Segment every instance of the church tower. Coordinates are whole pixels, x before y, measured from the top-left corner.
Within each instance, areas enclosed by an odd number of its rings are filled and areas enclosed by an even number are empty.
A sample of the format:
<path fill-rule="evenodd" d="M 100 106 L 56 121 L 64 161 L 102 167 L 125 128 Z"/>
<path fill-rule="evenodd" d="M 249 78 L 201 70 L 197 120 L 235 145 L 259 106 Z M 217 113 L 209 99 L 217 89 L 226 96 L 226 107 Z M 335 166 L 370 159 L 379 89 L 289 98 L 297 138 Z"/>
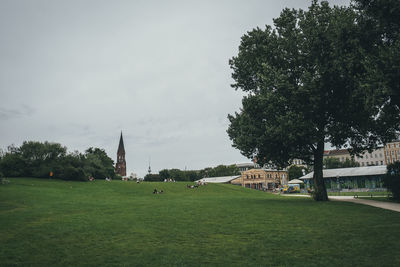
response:
<path fill-rule="evenodd" d="M 126 165 L 125 156 L 125 152 L 122 134 L 122 130 L 121 133 L 118 149 L 117 154 L 117 158 L 115 170 L 116 173 L 122 176 L 126 176 Z"/>

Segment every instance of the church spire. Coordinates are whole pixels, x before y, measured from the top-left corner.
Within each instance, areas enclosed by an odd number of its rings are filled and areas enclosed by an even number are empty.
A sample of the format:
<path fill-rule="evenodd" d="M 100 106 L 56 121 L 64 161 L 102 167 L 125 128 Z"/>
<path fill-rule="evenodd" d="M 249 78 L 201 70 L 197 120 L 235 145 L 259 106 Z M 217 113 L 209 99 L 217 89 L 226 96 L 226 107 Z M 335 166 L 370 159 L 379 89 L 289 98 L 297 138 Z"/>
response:
<path fill-rule="evenodd" d="M 122 134 L 122 130 L 121 132 L 120 139 L 117 154 L 117 159 L 115 168 L 115 172 L 120 175 L 122 176 L 126 176 L 126 168 L 125 153 L 124 144 Z"/>
<path fill-rule="evenodd" d="M 119 144 L 118 151 L 117 153 L 121 152 L 125 153 L 124 144 L 123 140 L 122 131 L 121 132 Z"/>

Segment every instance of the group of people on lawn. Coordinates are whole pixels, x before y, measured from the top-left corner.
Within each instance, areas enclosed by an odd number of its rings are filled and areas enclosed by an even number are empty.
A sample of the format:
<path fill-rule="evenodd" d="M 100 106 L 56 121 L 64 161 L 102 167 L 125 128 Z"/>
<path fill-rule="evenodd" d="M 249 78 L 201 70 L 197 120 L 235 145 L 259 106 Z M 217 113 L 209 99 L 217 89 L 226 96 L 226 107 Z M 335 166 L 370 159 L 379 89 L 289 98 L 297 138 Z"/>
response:
<path fill-rule="evenodd" d="M 91 181 L 95 181 L 95 178 L 92 176 L 88 176 L 88 180 Z M 111 180 L 112 182 L 112 179 L 108 177 L 106 177 L 105 180 L 110 182 Z"/>
<path fill-rule="evenodd" d="M 165 192 L 162 190 L 158 191 L 156 188 L 153 190 L 153 194 L 162 194 Z"/>
<path fill-rule="evenodd" d="M 187 188 L 194 189 L 194 188 L 198 188 L 200 186 L 207 185 L 207 183 L 202 181 L 197 181 L 197 184 L 193 185 L 187 185 Z"/>

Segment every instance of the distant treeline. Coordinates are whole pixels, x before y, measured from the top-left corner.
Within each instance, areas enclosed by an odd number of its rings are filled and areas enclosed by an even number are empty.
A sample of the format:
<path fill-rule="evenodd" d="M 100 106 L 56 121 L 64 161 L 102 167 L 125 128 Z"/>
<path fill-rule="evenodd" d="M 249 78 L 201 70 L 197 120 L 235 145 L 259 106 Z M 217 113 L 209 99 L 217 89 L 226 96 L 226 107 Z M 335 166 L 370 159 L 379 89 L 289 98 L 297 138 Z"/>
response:
<path fill-rule="evenodd" d="M 0 153 L 0 174 L 9 177 L 31 177 L 86 181 L 90 175 L 97 179 L 103 179 L 107 177 L 115 178 L 114 165 L 113 161 L 106 153 L 103 149 L 97 148 L 88 148 L 83 154 L 76 151 L 72 153 L 67 153 L 67 148 L 58 143 L 26 141 L 19 147 L 12 145 L 7 148 L 7 151 Z"/>
<path fill-rule="evenodd" d="M 166 179 L 172 179 L 176 181 L 193 181 L 198 180 L 205 177 L 214 177 L 227 176 L 240 175 L 240 172 L 236 165 L 230 165 L 228 166 L 224 165 L 220 165 L 212 169 L 211 167 L 200 170 L 191 170 L 169 169 L 164 169 L 159 172 L 159 174 L 147 174 L 144 178 L 145 181 L 163 181 Z"/>

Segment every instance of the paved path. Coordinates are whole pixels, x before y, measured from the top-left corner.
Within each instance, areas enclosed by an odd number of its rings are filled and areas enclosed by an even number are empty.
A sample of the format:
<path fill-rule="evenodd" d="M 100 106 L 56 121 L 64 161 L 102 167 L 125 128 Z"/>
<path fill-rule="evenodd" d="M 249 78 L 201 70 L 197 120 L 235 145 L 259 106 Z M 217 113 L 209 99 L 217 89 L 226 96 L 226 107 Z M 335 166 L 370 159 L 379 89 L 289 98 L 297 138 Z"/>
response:
<path fill-rule="evenodd" d="M 390 202 L 379 201 L 363 198 L 355 198 L 352 196 L 329 196 L 330 201 L 331 200 L 344 201 L 361 204 L 368 205 L 384 209 L 400 212 L 400 203 L 396 203 Z M 281 194 L 281 196 L 303 197 L 310 197 L 309 195 L 305 195 L 287 194 Z"/>
<path fill-rule="evenodd" d="M 344 201 L 361 204 L 368 205 L 376 207 L 394 211 L 400 212 L 400 203 L 396 203 L 390 202 L 379 201 L 363 198 L 355 198 L 352 196 L 329 196 L 329 199 L 333 200 Z"/>

